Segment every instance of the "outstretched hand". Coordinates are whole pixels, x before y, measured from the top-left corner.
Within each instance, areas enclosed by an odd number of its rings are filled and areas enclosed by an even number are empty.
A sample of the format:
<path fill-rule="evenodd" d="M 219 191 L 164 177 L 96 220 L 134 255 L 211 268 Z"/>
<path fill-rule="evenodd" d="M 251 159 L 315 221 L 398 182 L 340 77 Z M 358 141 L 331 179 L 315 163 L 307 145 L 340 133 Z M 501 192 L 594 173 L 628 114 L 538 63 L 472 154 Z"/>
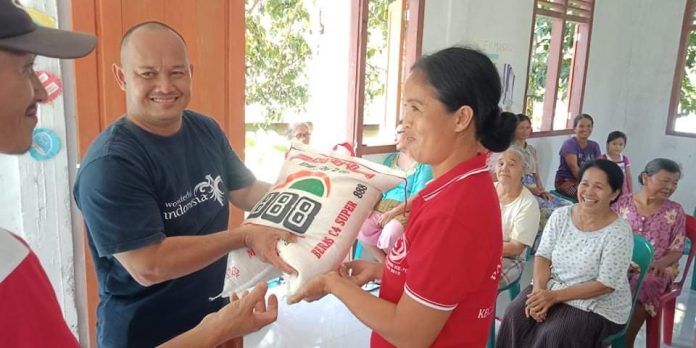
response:
<path fill-rule="evenodd" d="M 334 271 L 328 273 L 319 275 L 313 278 L 294 294 L 288 297 L 287 304 L 294 304 L 303 300 L 307 302 L 312 302 L 320 299 L 329 293 L 328 286 L 329 277 L 339 277 L 338 273 Z"/>
<path fill-rule="evenodd" d="M 278 229 L 257 225 L 250 224 L 242 226 L 243 232 L 246 233 L 244 240 L 245 245 L 254 251 L 255 255 L 262 261 L 271 264 L 286 274 L 294 274 L 297 272 L 280 257 L 277 247 L 277 243 L 281 240 L 292 242 L 296 242 L 298 237 L 290 232 Z"/>
<path fill-rule="evenodd" d="M 257 331 L 263 327 L 273 322 L 277 319 L 278 311 L 278 298 L 274 295 L 270 295 L 267 302 L 265 296 L 269 286 L 263 282 L 258 284 L 251 292 L 244 291 L 239 298 L 234 294 L 231 298 L 231 302 L 218 311 L 205 317 L 201 325 L 206 325 L 214 330 L 222 333 L 222 342 L 226 342 L 235 338 Z"/>

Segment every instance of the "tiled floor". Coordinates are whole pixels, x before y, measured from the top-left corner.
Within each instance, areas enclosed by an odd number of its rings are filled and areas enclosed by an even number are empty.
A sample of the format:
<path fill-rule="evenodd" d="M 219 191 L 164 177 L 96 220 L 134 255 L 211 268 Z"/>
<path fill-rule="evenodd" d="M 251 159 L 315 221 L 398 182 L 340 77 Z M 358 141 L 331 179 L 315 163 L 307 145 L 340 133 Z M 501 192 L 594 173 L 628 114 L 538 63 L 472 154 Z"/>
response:
<path fill-rule="evenodd" d="M 341 302 L 332 296 L 328 296 L 321 300 L 314 303 L 301 303 L 290 306 L 285 303 L 286 299 L 284 294 L 285 286 L 282 285 L 269 290 L 279 296 L 280 301 L 279 316 L 276 322 L 254 334 L 245 337 L 245 348 L 263 348 L 274 347 L 293 348 L 318 347 L 341 348 L 354 348 L 369 347 L 370 330 L 354 317 Z M 672 347 L 685 348 L 695 347 L 694 342 L 696 315 L 696 292 L 685 288 L 678 300 L 675 321 Z M 506 292 L 498 297 L 497 316 L 502 317 L 505 307 L 510 302 Z M 529 261 L 522 279 L 522 284 L 528 284 L 531 277 L 531 261 Z M 637 338 L 636 347 L 645 347 L 644 328 Z M 691 283 L 691 274 L 688 275 L 687 284 Z"/>

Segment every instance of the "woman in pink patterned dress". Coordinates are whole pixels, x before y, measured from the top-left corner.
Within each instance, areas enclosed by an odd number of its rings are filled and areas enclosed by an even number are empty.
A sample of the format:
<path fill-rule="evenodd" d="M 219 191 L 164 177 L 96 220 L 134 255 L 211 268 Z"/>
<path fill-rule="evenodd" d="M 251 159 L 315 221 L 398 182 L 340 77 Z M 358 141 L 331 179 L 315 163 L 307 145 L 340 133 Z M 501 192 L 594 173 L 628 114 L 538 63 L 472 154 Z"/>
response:
<path fill-rule="evenodd" d="M 658 302 L 661 295 L 673 281 L 678 271 L 678 263 L 683 251 L 685 236 L 685 214 L 681 205 L 669 199 L 677 187 L 681 174 L 680 166 L 675 162 L 668 159 L 658 158 L 650 161 L 638 178 L 643 187 L 641 191 L 621 197 L 612 207 L 620 215 L 629 222 L 634 232 L 646 238 L 654 247 L 654 259 L 652 267 L 646 276 L 638 297 L 638 304 L 634 311 L 626 337 L 628 347 L 633 347 L 634 340 L 644 321 L 650 316 L 655 316 Z M 631 280 L 633 285 L 638 276 L 634 276 Z"/>

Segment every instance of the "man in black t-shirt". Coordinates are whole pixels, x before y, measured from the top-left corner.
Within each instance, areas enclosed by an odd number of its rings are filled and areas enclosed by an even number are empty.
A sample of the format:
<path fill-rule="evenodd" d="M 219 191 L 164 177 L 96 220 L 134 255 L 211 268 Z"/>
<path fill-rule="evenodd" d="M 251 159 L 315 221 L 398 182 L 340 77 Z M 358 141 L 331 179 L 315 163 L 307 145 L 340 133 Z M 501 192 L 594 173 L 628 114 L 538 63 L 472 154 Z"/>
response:
<path fill-rule="evenodd" d="M 149 347 L 160 344 L 194 327 L 208 314 L 219 310 L 224 304 L 223 300 L 209 301 L 222 290 L 227 253 L 236 248 L 249 247 L 264 260 L 289 273 L 294 271 L 278 256 L 275 246 L 279 239 L 295 240 L 290 233 L 254 226 L 242 226 L 228 230 L 229 202 L 244 210 L 250 210 L 270 188 L 269 184 L 258 181 L 235 154 L 220 127 L 213 119 L 185 109 L 190 100 L 192 67 L 189 62 L 184 40 L 176 31 L 162 23 L 148 22 L 134 27 L 125 34 L 121 46 L 121 66 L 114 65 L 113 71 L 119 85 L 126 93 L 127 113 L 101 133 L 90 147 L 77 176 L 73 194 L 85 220 L 90 246 L 97 270 L 100 300 L 98 311 L 98 343 L 100 347 Z"/>

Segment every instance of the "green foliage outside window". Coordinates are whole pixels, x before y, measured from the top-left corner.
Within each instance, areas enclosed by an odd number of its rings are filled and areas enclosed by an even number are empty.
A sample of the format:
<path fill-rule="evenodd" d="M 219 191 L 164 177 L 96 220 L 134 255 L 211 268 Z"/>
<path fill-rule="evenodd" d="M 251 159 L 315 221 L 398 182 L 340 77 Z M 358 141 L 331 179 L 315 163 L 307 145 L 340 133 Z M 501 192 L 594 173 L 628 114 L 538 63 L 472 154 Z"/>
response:
<path fill-rule="evenodd" d="M 533 114 L 533 108 L 535 103 L 542 103 L 544 96 L 547 92 L 545 87 L 547 75 L 549 52 L 551 46 L 553 18 L 542 16 L 537 16 L 534 31 L 534 44 L 530 63 L 527 102 L 525 112 L 528 116 Z M 576 23 L 566 22 L 565 29 L 563 35 L 563 54 L 562 58 L 558 84 L 558 98 L 564 99 L 567 98 L 569 90 L 569 77 L 571 73 L 571 68 L 573 49 L 576 38 Z"/>
<path fill-rule="evenodd" d="M 281 121 L 283 113 L 304 111 L 309 98 L 306 66 L 312 55 L 312 51 L 306 39 L 311 30 L 310 16 L 304 5 L 304 0 L 246 0 L 246 105 L 262 105 L 265 124 L 269 124 Z"/>
<path fill-rule="evenodd" d="M 311 18 L 306 6 L 316 6 L 316 1 L 296 0 L 246 0 L 246 105 L 261 105 L 265 126 L 282 121 L 284 113 L 303 113 L 309 100 L 309 78 L 307 74 L 307 65 L 310 61 L 313 53 L 307 39 L 312 32 Z M 368 38 L 365 86 L 366 106 L 385 93 L 386 79 L 385 65 L 377 61 L 386 49 L 388 24 L 388 7 L 394 0 L 373 0 L 369 2 L 368 37 L 380 33 L 382 37 L 381 41 Z M 344 69 L 338 69 L 335 73 L 348 72 Z"/>
<path fill-rule="evenodd" d="M 684 75 L 681 82 L 681 86 L 680 101 L 678 113 L 679 118 L 686 115 L 696 113 L 696 87 L 692 78 L 696 77 L 696 31 L 690 32 L 686 55 Z"/>

